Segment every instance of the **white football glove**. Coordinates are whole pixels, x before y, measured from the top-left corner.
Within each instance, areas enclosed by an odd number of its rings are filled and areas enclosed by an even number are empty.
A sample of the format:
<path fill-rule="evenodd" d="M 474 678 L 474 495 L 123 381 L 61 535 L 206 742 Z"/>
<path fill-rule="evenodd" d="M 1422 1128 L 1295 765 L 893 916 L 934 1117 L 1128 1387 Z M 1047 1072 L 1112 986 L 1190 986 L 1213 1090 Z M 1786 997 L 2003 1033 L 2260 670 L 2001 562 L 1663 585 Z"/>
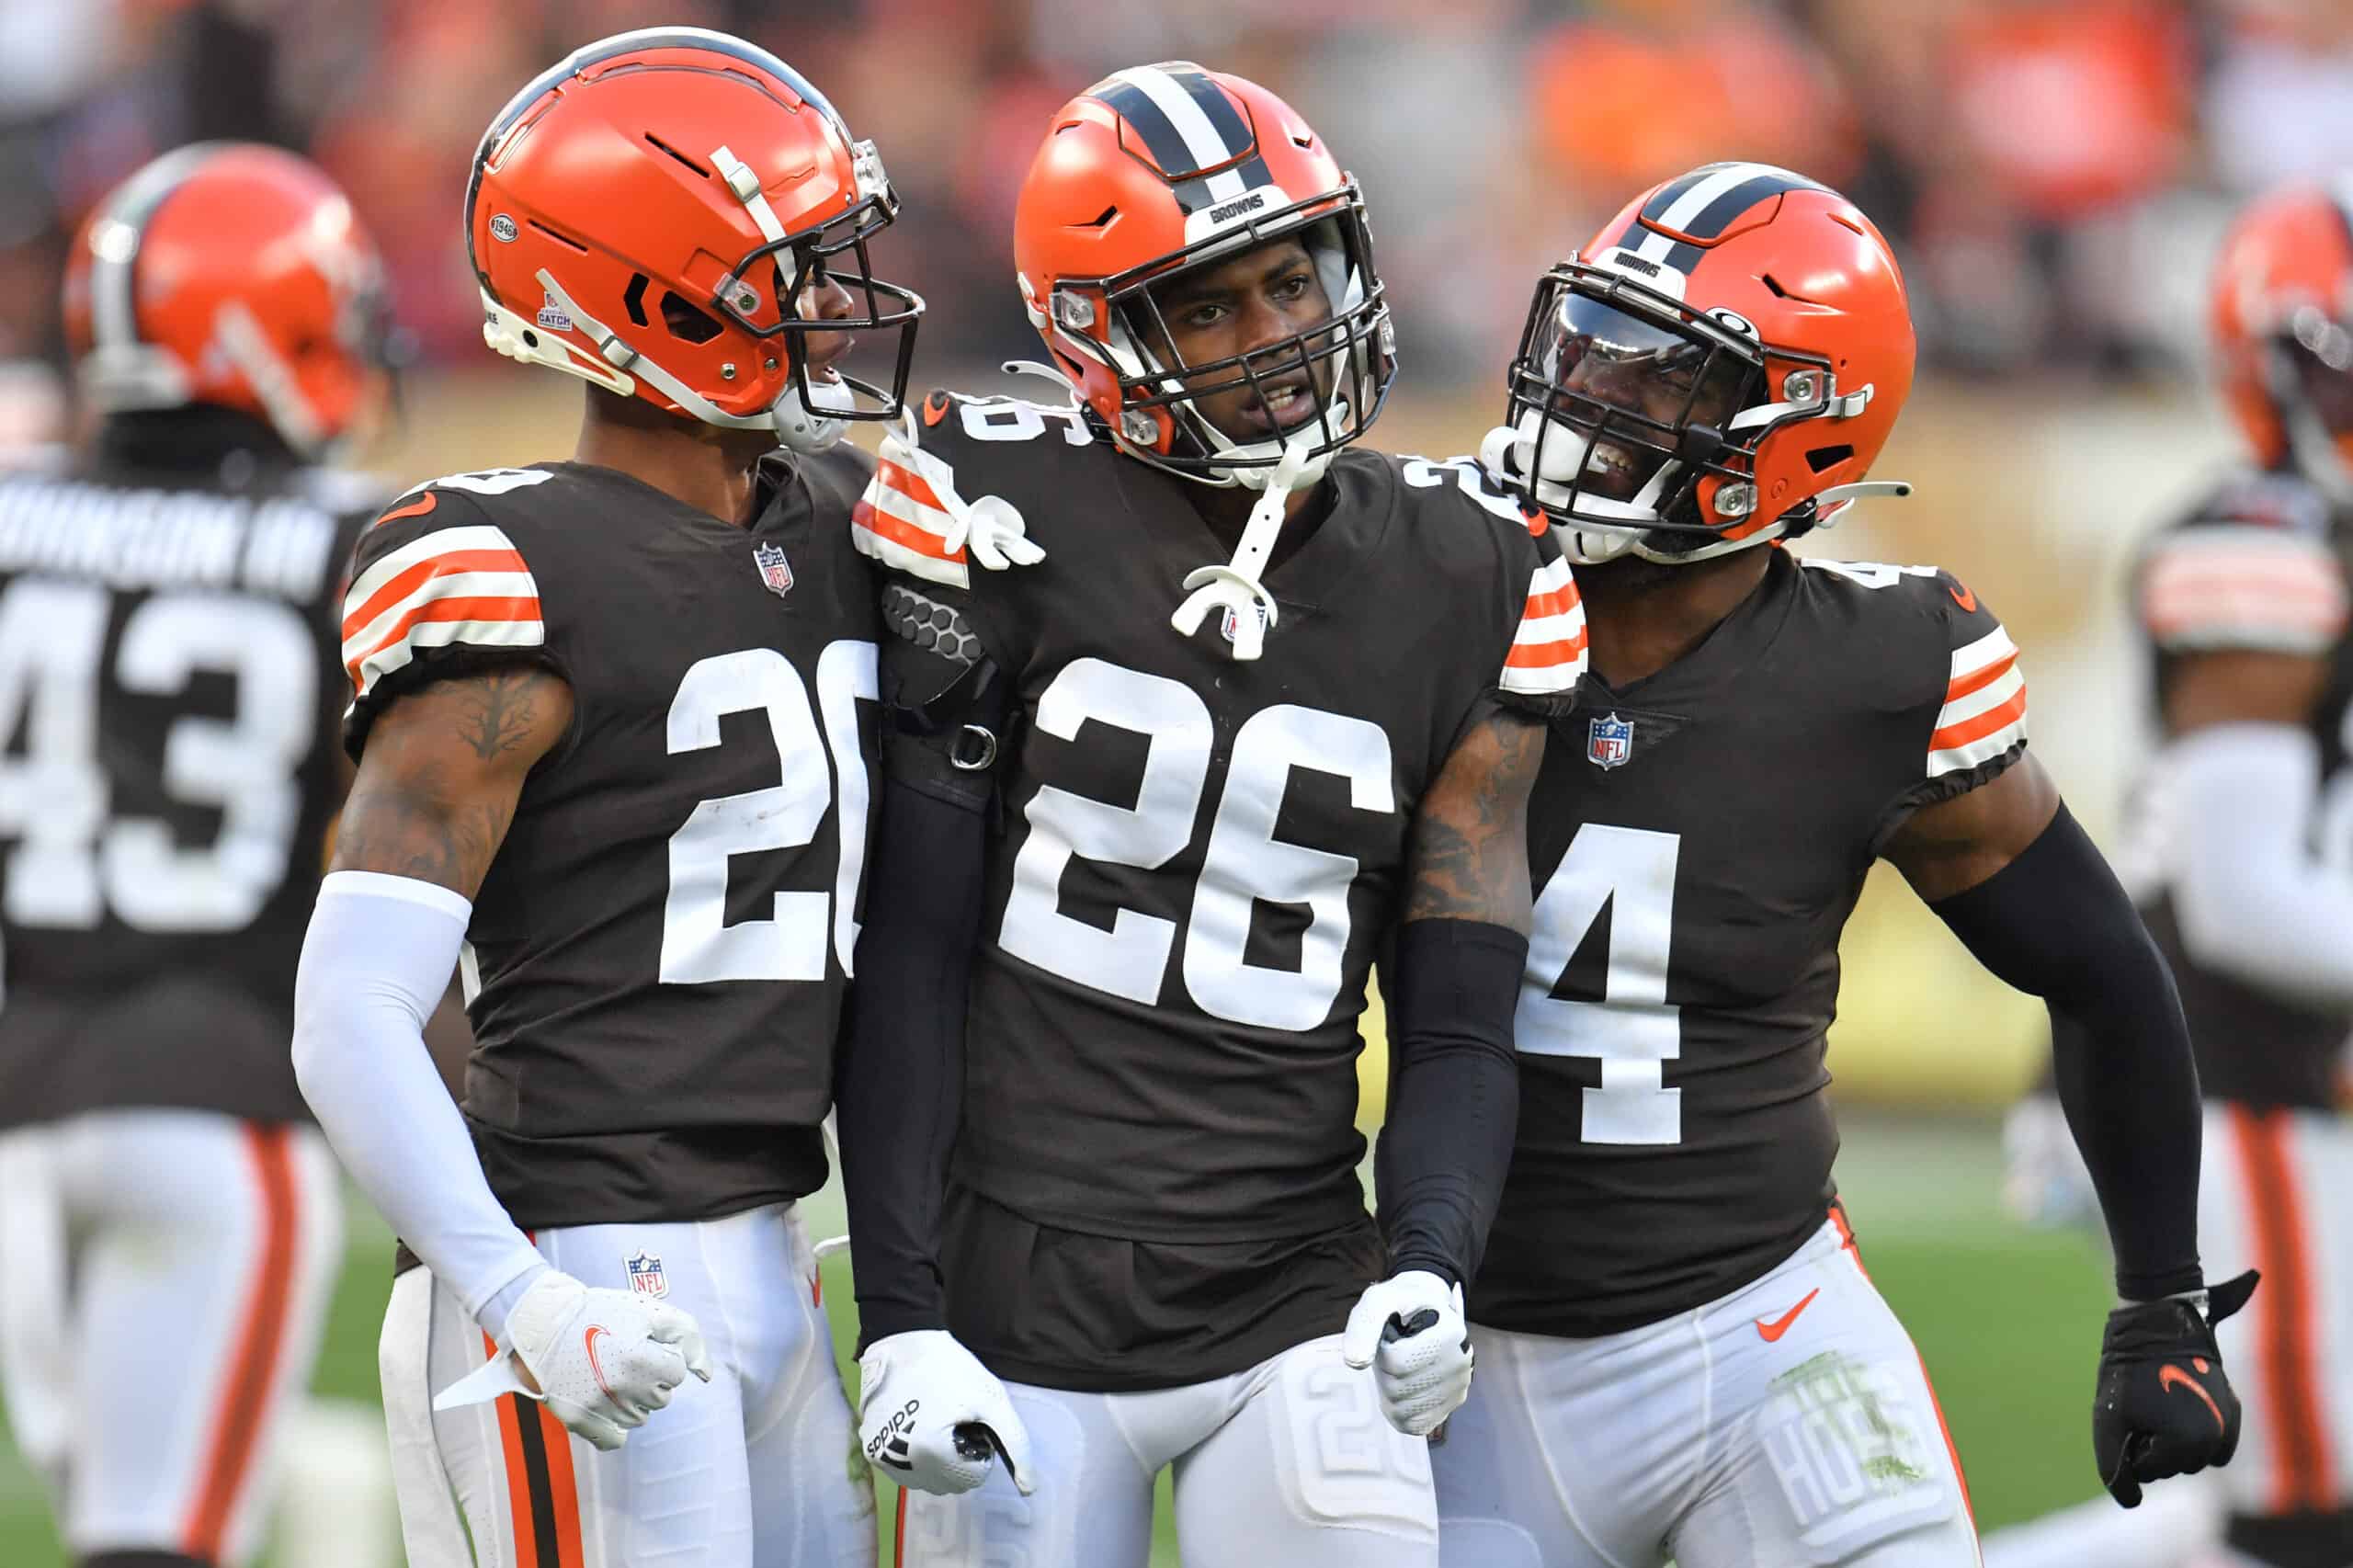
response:
<path fill-rule="evenodd" d="M 1467 1400 L 1474 1363 L 1461 1287 L 1426 1271 L 1410 1270 L 1370 1287 L 1353 1309 L 1343 1334 L 1342 1358 L 1353 1369 L 1371 1368 L 1381 1410 L 1392 1426 L 1412 1437 L 1427 1437 Z"/>
<path fill-rule="evenodd" d="M 984 1482 L 994 1457 L 1002 1457 L 1016 1488 L 1025 1496 L 1034 1492 L 1029 1439 L 1001 1382 L 946 1330 L 921 1330 L 892 1335 L 870 1345 L 860 1360 L 860 1439 L 870 1460 L 884 1468 L 901 1487 L 949 1496 L 971 1491 Z"/>
<path fill-rule="evenodd" d="M 509 1349 L 444 1390 L 432 1405 L 438 1411 L 488 1402 L 510 1392 L 542 1401 L 568 1430 L 602 1450 L 617 1449 L 651 1413 L 666 1405 L 688 1373 L 710 1382 L 712 1369 L 697 1324 L 686 1311 L 631 1291 L 592 1287 L 551 1267 L 537 1277 L 516 1302 L 505 1327 Z M 517 1359 L 539 1384 L 535 1392 L 513 1369 Z"/>

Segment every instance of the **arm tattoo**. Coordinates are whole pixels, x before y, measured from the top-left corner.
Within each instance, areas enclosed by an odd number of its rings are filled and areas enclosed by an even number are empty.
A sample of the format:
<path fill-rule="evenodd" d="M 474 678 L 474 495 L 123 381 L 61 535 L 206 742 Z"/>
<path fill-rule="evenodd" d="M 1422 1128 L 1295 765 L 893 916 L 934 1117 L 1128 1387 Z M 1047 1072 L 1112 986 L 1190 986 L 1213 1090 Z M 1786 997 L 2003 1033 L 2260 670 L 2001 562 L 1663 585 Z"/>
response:
<path fill-rule="evenodd" d="M 430 881 L 473 898 L 511 824 L 530 767 L 560 741 L 573 716 L 571 689 L 560 677 L 544 669 L 511 667 L 434 684 L 395 701 L 374 723 L 361 767 L 344 810 L 331 869 L 372 871 Z"/>
<path fill-rule="evenodd" d="M 430 881 L 471 896 L 477 890 L 513 816 L 513 802 L 468 800 L 464 790 L 453 786 L 444 767 L 427 760 L 381 782 L 363 776 L 345 809 L 332 869 L 372 871 Z"/>
<path fill-rule="evenodd" d="M 1542 758 L 1546 731 L 1540 722 L 1501 710 L 1484 719 L 1461 740 L 1434 787 L 1423 800 L 1415 825 L 1411 877 L 1404 919 L 1450 918 L 1493 923 L 1524 933 L 1531 924 L 1529 856 L 1526 825 L 1528 797 Z"/>
<path fill-rule="evenodd" d="M 538 713 L 535 700 L 539 686 L 547 678 L 544 672 L 528 667 L 497 670 L 464 683 L 452 683 L 460 696 L 457 732 L 481 759 L 487 762 L 520 744 L 537 725 Z"/>

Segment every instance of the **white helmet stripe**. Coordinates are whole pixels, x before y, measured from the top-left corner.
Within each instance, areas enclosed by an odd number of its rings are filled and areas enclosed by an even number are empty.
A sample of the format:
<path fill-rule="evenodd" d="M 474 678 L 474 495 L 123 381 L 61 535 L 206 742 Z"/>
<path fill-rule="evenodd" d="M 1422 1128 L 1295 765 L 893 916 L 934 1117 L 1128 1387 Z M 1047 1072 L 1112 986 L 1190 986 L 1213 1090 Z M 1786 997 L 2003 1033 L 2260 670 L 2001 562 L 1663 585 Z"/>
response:
<path fill-rule="evenodd" d="M 1655 220 L 1663 228 L 1682 231 L 1719 197 L 1758 176 L 1774 172 L 1768 165 L 1733 163 L 1695 182 Z M 1634 254 L 1647 260 L 1663 261 L 1677 242 L 1672 235 L 1647 228 Z"/>
<path fill-rule="evenodd" d="M 1211 168 L 1237 158 L 1248 149 L 1229 147 L 1190 94 L 1164 70 L 1155 65 L 1121 70 L 1111 77 L 1141 90 L 1166 118 L 1183 140 L 1198 168 Z M 1241 197 L 1246 189 L 1239 165 L 1205 177 L 1208 195 L 1213 202 L 1223 202 Z"/>

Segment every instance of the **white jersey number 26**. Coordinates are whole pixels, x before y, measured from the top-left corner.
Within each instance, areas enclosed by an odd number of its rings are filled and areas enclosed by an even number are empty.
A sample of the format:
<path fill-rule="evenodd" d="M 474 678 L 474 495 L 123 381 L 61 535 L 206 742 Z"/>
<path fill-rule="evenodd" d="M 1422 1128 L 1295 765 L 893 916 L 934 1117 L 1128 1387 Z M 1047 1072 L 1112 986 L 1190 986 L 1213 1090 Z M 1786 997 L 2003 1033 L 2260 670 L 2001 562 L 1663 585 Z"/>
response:
<path fill-rule="evenodd" d="M 1228 1021 L 1296 1032 L 1321 1025 L 1340 995 L 1350 923 L 1347 895 L 1358 870 L 1357 858 L 1278 838 L 1276 821 L 1292 769 L 1311 769 L 1346 779 L 1353 809 L 1386 814 L 1395 810 L 1387 733 L 1370 722 L 1304 707 L 1280 704 L 1254 713 L 1238 730 L 1188 918 L 1182 973 L 1187 992 L 1204 1013 Z M 1029 832 L 1017 858 L 999 940 L 1006 954 L 1093 989 L 1147 1004 L 1157 1002 L 1178 926 L 1175 920 L 1120 907 L 1108 930 L 1060 913 L 1061 881 L 1074 859 L 1154 870 L 1183 853 L 1191 841 L 1211 761 L 1213 724 L 1207 704 L 1185 683 L 1083 658 L 1063 668 L 1040 697 L 1035 724 L 1044 733 L 1074 741 L 1089 720 L 1142 734 L 1150 741 L 1134 805 L 1121 807 L 1049 785 L 1039 789 L 1025 809 Z M 1306 906 L 1310 916 L 1296 970 L 1253 964 L 1245 957 L 1255 901 Z"/>

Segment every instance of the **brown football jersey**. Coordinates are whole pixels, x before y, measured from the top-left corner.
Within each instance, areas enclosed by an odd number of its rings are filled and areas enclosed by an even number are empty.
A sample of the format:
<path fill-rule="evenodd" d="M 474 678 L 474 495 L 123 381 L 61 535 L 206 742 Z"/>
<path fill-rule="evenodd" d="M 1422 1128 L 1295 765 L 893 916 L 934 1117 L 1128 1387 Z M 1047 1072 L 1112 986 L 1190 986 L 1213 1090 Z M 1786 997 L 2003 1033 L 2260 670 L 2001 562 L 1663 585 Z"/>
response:
<path fill-rule="evenodd" d="M 1689 655 L 1620 691 L 1589 676 L 1580 713 L 1554 730 L 1530 809 L 1537 900 L 1529 972 L 1516 1027 L 1524 1090 L 1513 1167 L 1470 1304 L 1473 1321 L 1513 1330 L 1580 1336 L 1619 1332 L 1708 1302 L 1768 1272 L 1825 1221 L 1837 1139 L 1826 1094 L 1825 1038 L 1836 1006 L 1839 937 L 1879 849 L 1914 810 L 1977 787 L 2010 767 L 2025 746 L 2025 690 L 2009 638 L 1968 590 L 1932 568 L 1807 561 L 1777 550 L 1762 585 Z"/>
<path fill-rule="evenodd" d="M 341 701 L 335 611 L 344 557 L 382 492 L 354 476 L 269 460 L 275 440 L 210 413 L 142 422 L 147 436 L 70 472 L 0 476 L 0 944 L 5 944 L 6 994 L 0 1007 L 0 1127 L 123 1106 L 203 1109 L 266 1121 L 308 1119 L 289 1058 L 294 973 L 340 782 L 334 739 Z"/>
<path fill-rule="evenodd" d="M 847 515 L 869 470 L 847 449 L 817 459 L 767 460 L 756 525 L 730 526 L 616 471 L 569 463 L 444 477 L 408 494 L 361 538 L 344 618 L 344 656 L 355 694 L 345 739 L 356 757 L 385 706 L 429 682 L 523 659 L 552 669 L 574 692 L 573 730 L 534 770 L 474 904 L 460 971 L 475 1040 L 462 1105 L 492 1188 L 522 1226 L 701 1219 L 809 1193 L 825 1179 L 821 1123 L 830 1106 L 833 1053 L 857 933 L 874 745 L 877 621 L 869 568 L 849 546 Z"/>

